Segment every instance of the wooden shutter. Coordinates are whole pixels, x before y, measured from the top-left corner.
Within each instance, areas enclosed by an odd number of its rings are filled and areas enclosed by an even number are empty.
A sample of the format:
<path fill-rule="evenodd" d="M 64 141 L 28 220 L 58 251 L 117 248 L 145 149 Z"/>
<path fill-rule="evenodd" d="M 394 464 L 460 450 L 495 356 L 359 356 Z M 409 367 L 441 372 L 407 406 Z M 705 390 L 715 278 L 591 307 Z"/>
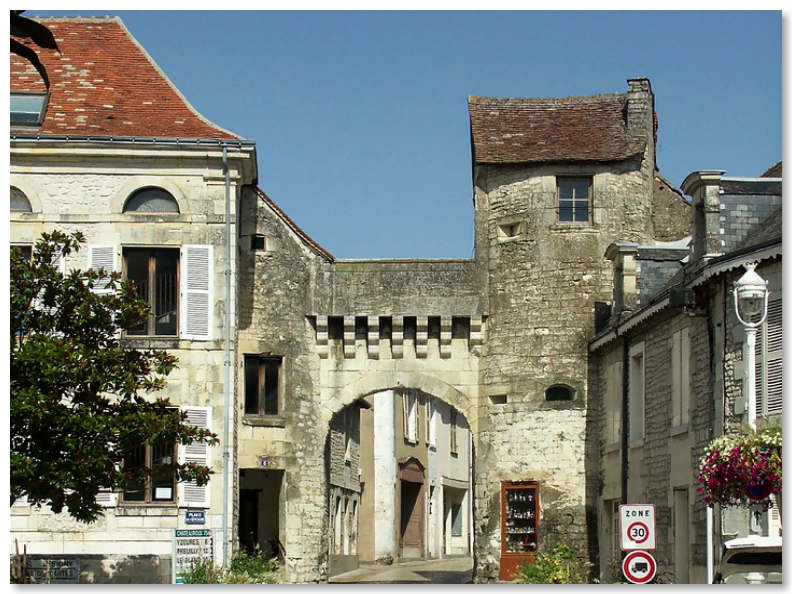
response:
<path fill-rule="evenodd" d="M 94 283 L 94 292 L 98 294 L 107 294 L 111 291 L 106 287 L 110 280 L 108 275 L 116 270 L 116 250 L 115 246 L 106 246 L 92 245 L 90 248 L 90 268 L 96 270 L 103 269 L 109 274 L 99 279 Z"/>
<path fill-rule="evenodd" d="M 782 381 L 783 356 L 782 349 L 783 344 L 782 329 L 782 299 L 777 299 L 769 303 L 766 321 L 757 332 L 756 349 L 756 370 L 757 416 L 777 415 L 782 413 L 783 390 Z"/>
<path fill-rule="evenodd" d="M 179 506 L 184 507 L 210 507 L 210 482 L 203 486 L 198 486 L 195 481 L 179 482 Z M 194 462 L 201 465 L 211 466 L 211 448 L 204 443 L 193 443 L 180 446 L 180 463 Z M 212 411 L 211 407 L 189 407 L 185 406 L 181 408 L 187 415 L 187 424 L 206 429 L 211 429 L 211 421 Z"/>
<path fill-rule="evenodd" d="M 680 376 L 681 382 L 680 386 L 681 408 L 681 423 L 685 424 L 689 423 L 690 413 L 690 384 L 691 380 L 690 367 L 690 357 L 691 353 L 690 344 L 689 326 L 681 330 L 680 345 L 680 372 Z"/>
<path fill-rule="evenodd" d="M 182 338 L 193 340 L 212 340 L 212 289 L 211 276 L 213 268 L 213 251 L 211 245 L 186 245 L 182 247 L 181 258 L 182 299 L 181 308 L 181 330 Z"/>

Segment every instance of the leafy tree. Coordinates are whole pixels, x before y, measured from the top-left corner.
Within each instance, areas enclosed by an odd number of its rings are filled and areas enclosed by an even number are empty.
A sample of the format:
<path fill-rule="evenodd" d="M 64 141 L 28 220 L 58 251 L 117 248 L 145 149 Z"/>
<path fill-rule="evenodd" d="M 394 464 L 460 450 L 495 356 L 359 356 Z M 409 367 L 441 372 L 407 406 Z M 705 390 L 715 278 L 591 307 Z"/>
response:
<path fill-rule="evenodd" d="M 21 16 L 22 10 L 10 10 L 10 32 L 12 36 L 10 40 L 10 49 L 11 53 L 18 55 L 31 63 L 40 74 L 47 88 L 49 88 L 49 79 L 45 68 L 35 51 L 21 42 L 13 38 L 29 39 L 36 45 L 42 48 L 60 51 L 53 35 L 46 26 L 26 17 Z"/>
<path fill-rule="evenodd" d="M 187 444 L 192 442 L 217 443 L 215 434 L 185 424 L 185 416 L 166 399 L 148 396 L 165 387 L 165 377 L 176 366 L 176 358 L 164 351 L 131 349 L 120 341 L 120 330 L 132 327 L 147 315 L 148 304 L 136 298 L 134 286 L 116 273 L 109 275 L 108 291 L 99 293 L 93 289 L 107 281 L 106 272 L 72 270 L 63 276 L 57 265 L 60 256 L 78 251 L 85 238 L 79 233 L 68 235 L 56 231 L 42 236 L 30 258 L 17 248 L 11 247 L 10 334 L 10 364 L 11 502 L 26 494 L 31 503 L 50 505 L 56 513 L 66 507 L 70 515 L 83 522 L 93 522 L 104 510 L 96 501 L 98 490 L 120 488 L 128 477 L 143 478 L 146 469 L 123 470 L 123 460 L 139 446 L 159 442 Z M 172 467 L 179 480 L 197 480 L 198 484 L 206 484 L 210 472 L 207 467 L 173 462 Z"/>

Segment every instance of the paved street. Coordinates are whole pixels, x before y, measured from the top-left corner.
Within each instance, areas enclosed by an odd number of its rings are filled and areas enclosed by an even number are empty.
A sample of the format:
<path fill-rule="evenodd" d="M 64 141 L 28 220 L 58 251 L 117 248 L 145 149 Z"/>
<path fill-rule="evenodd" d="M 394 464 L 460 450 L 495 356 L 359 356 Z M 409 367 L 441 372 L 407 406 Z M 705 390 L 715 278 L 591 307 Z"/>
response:
<path fill-rule="evenodd" d="M 443 583 L 454 584 L 471 583 L 473 562 L 472 557 L 455 557 L 446 559 L 409 561 L 390 565 L 367 565 L 346 573 L 335 576 L 329 579 L 329 583 Z"/>

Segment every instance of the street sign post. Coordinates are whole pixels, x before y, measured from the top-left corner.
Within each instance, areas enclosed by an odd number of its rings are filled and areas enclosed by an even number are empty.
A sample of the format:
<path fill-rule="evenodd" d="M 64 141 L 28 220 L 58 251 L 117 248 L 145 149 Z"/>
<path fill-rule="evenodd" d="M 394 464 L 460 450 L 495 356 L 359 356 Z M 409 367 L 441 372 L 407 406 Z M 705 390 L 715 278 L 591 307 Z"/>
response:
<path fill-rule="evenodd" d="M 192 564 L 198 561 L 213 560 L 214 555 L 212 532 L 208 529 L 173 530 L 172 583 L 183 583 L 182 574 L 190 570 Z"/>
<path fill-rule="evenodd" d="M 619 506 L 620 520 L 621 549 L 626 551 L 635 550 L 654 550 L 656 545 L 655 509 L 653 504 L 625 504 Z"/>
<path fill-rule="evenodd" d="M 626 579 L 635 584 L 644 584 L 649 582 L 655 577 L 657 568 L 656 562 L 650 553 L 643 551 L 632 551 L 626 555 L 622 563 L 622 570 Z"/>

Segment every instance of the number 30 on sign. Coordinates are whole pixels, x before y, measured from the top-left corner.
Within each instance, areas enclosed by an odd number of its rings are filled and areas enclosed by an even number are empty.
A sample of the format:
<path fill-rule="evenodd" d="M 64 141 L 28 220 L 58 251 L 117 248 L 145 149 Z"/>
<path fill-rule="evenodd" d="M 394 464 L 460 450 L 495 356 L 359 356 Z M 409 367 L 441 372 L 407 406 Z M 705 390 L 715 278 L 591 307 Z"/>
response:
<path fill-rule="evenodd" d="M 654 505 L 648 504 L 625 504 L 619 506 L 621 545 L 622 550 L 652 550 L 656 549 L 655 528 L 655 512 Z"/>

